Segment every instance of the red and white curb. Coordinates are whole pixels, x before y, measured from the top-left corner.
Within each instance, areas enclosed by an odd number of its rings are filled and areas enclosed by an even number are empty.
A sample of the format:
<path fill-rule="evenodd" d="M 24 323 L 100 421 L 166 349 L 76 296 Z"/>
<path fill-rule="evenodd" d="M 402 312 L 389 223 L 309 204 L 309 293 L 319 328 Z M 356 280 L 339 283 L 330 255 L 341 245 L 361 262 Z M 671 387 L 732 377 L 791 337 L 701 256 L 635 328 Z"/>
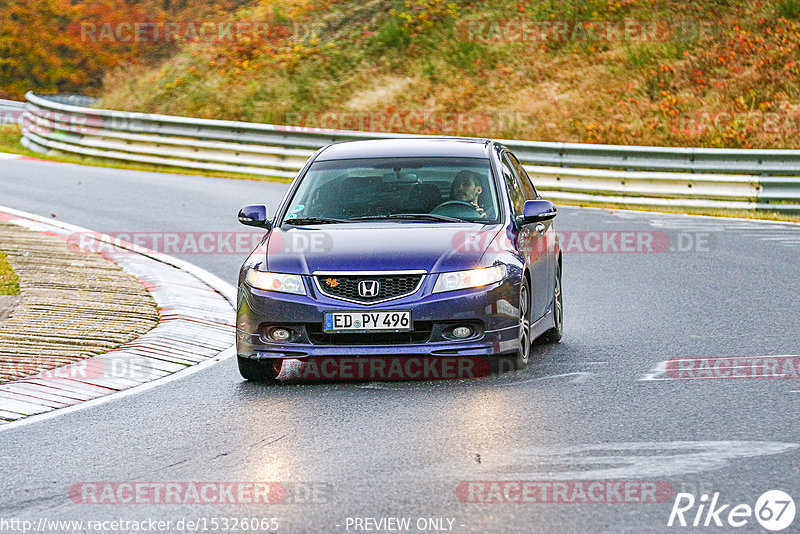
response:
<path fill-rule="evenodd" d="M 18 154 L 0 152 L 0 160 L 17 159 L 23 158 L 23 156 Z"/>
<path fill-rule="evenodd" d="M 200 370 L 232 356 L 235 352 L 235 311 L 236 291 L 234 287 L 208 272 L 176 258 L 129 244 L 105 242 L 102 255 L 141 281 L 158 305 L 159 324 L 141 337 L 107 353 L 73 363 L 30 377 L 0 385 L 0 431 L 59 415 L 140 392 Z M 99 235 L 83 228 L 0 206 L 0 218 L 11 223 L 64 239 L 76 232 L 102 239 Z"/>

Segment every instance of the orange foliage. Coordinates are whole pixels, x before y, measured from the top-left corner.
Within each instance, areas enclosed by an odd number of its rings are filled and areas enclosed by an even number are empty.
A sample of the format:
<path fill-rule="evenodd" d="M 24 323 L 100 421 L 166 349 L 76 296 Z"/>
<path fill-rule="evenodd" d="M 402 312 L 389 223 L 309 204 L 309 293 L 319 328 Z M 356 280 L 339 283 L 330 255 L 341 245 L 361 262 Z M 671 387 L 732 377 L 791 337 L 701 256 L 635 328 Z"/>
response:
<path fill-rule="evenodd" d="M 10 0 L 0 8 L 0 17 L 4 22 L 0 31 L 0 95 L 9 98 L 21 98 L 27 90 L 70 92 L 83 90 L 87 87 L 98 87 L 105 69 L 136 60 L 138 50 L 135 43 L 115 41 L 98 42 L 91 39 L 82 31 L 81 23 L 88 24 L 102 20 L 113 23 L 143 20 L 146 15 L 135 5 L 128 5 L 122 0 L 99 0 L 89 3 L 74 4 L 69 0 Z"/>
<path fill-rule="evenodd" d="M 47 92 L 91 92 L 99 90 L 104 74 L 117 66 L 144 63 L 153 63 L 177 51 L 177 40 L 154 38 L 153 28 L 147 29 L 139 39 L 135 33 L 136 23 L 162 23 L 166 20 L 198 23 L 212 16 L 217 19 L 231 17 L 236 8 L 249 0 L 99 0 L 7 0 L 0 3 L 0 88 L 0 98 L 20 99 L 28 90 Z"/>

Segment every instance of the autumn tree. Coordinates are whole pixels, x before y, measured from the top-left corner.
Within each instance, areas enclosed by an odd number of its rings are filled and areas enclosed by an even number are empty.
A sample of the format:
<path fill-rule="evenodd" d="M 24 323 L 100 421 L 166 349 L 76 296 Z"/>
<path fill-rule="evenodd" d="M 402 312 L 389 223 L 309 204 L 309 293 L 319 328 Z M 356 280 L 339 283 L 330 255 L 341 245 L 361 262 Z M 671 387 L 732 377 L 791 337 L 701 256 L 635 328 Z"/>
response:
<path fill-rule="evenodd" d="M 135 23 L 156 23 L 171 20 L 198 22 L 209 17 L 232 17 L 237 8 L 249 0 L 96 0 L 86 1 L 64 0 L 4 0 L 0 6 L 0 97 L 19 99 L 29 90 L 48 92 L 95 92 L 100 88 L 104 74 L 120 65 L 139 64 L 152 64 L 163 59 L 176 50 L 178 43 L 159 38 L 152 33 L 144 33 L 142 38 L 136 38 L 132 28 Z"/>

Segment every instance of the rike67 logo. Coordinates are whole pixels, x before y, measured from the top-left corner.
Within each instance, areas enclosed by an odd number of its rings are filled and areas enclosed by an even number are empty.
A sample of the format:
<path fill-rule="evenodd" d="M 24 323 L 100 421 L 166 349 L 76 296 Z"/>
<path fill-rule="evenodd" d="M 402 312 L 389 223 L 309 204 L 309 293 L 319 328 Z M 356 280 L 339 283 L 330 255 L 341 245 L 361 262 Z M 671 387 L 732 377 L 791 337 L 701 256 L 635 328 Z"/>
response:
<path fill-rule="evenodd" d="M 751 523 L 753 516 L 764 529 L 775 532 L 784 530 L 792 524 L 795 518 L 796 511 L 795 504 L 791 496 L 782 490 L 771 490 L 762 494 L 757 500 L 754 507 L 744 503 L 734 505 L 729 503 L 723 504 L 719 501 L 720 493 L 715 492 L 711 498 L 705 493 L 698 500 L 690 493 L 677 493 L 668 521 L 667 526 L 696 527 L 702 526 L 731 527 L 742 527 Z"/>

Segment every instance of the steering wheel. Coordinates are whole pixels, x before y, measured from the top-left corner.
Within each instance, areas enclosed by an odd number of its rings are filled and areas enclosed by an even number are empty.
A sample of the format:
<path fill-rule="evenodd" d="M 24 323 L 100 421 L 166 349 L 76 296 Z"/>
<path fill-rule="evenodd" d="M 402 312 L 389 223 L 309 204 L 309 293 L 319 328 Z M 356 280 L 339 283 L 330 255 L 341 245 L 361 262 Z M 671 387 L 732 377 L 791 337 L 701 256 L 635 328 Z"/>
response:
<path fill-rule="evenodd" d="M 442 203 L 435 207 L 430 213 L 437 214 L 458 217 L 466 217 L 470 218 L 480 213 L 471 202 L 455 200 L 451 200 Z"/>

